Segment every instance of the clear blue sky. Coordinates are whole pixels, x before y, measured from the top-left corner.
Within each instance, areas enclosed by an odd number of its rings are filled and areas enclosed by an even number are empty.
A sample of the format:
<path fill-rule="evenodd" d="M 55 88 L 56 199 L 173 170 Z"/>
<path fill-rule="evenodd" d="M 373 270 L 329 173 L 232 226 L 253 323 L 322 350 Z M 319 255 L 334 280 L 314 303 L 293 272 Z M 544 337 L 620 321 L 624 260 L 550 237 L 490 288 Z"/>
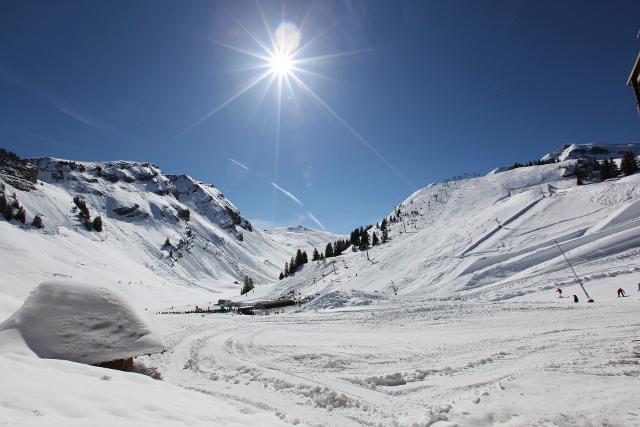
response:
<path fill-rule="evenodd" d="M 496 166 L 535 159 L 567 142 L 639 142 L 640 120 L 626 79 L 640 47 L 635 37 L 640 27 L 640 1 L 338 1 L 296 2 L 210 1 L 52 1 L 2 0 L 0 6 L 0 145 L 24 156 L 54 156 L 79 160 L 125 159 L 157 162 L 165 172 L 188 174 L 215 185 L 258 226 L 299 224 L 318 227 L 311 214 L 330 231 L 345 232 L 358 225 L 375 222 L 413 191 L 432 182 L 467 172 L 485 173 Z M 260 12 L 272 33 L 284 18 L 300 28 L 300 45 L 311 43 L 299 56 L 308 58 L 339 53 L 345 54 L 306 62 L 296 74 L 326 104 L 322 105 L 293 79 L 292 92 L 284 91 L 278 142 L 277 83 L 265 92 L 267 78 L 205 120 L 197 123 L 264 71 L 250 67 L 264 62 L 240 51 L 261 52 L 260 43 L 271 44 Z"/>

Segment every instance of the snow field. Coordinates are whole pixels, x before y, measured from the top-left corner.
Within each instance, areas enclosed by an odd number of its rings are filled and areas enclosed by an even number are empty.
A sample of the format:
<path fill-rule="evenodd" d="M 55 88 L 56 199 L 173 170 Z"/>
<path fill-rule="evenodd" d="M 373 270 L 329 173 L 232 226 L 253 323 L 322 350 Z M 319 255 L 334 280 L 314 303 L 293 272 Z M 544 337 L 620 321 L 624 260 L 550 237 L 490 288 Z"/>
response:
<path fill-rule="evenodd" d="M 420 301 L 404 298 L 375 305 L 262 317 L 222 315 L 158 316 L 158 322 L 172 351 L 151 357 L 150 364 L 158 365 L 169 382 L 210 393 L 237 405 L 251 405 L 277 414 L 286 422 L 314 425 L 485 425 L 638 425 L 640 421 L 637 405 L 639 394 L 640 361 L 637 357 L 638 303 L 637 295 L 623 299 L 605 298 L 596 304 L 572 304 L 568 298 L 557 299 L 550 289 L 547 302 L 502 302 L 488 303 Z"/>
<path fill-rule="evenodd" d="M 3 385 L 0 389 L 0 425 L 15 426 L 79 427 L 88 425 L 105 426 L 115 425 L 131 427 L 158 426 L 209 426 L 214 425 L 237 426 L 277 426 L 284 425 L 277 416 L 254 408 L 238 408 L 204 394 L 183 389 L 163 381 L 154 380 L 144 375 L 120 372 L 62 360 L 42 359 L 31 352 L 15 329 L 0 331 L 0 375 Z"/>

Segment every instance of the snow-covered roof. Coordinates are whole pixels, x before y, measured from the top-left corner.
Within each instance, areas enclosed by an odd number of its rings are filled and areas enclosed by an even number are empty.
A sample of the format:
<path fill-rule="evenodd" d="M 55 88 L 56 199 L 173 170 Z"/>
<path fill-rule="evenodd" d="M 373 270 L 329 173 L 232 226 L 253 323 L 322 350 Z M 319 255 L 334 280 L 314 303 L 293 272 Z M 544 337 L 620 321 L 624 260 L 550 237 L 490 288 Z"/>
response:
<path fill-rule="evenodd" d="M 143 311 L 131 304 L 126 296 L 120 292 L 103 286 L 97 286 L 74 281 L 64 281 L 58 280 L 44 282 L 38 285 L 16 313 L 0 325 L 0 330 L 15 328 L 19 330 L 25 342 L 39 357 L 70 360 L 78 362 L 92 364 L 162 351 L 165 345 L 153 324 Z"/>

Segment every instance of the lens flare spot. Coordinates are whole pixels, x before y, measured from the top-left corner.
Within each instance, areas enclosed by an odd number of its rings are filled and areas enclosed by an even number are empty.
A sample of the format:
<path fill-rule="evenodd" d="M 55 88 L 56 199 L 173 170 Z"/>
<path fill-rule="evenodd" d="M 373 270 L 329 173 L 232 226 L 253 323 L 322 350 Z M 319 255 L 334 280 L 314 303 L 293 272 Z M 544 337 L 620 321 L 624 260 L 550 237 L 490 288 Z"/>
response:
<path fill-rule="evenodd" d="M 283 20 L 275 30 L 275 41 L 278 54 L 285 56 L 290 56 L 299 48 L 301 39 L 301 34 L 297 26 L 293 23 Z"/>

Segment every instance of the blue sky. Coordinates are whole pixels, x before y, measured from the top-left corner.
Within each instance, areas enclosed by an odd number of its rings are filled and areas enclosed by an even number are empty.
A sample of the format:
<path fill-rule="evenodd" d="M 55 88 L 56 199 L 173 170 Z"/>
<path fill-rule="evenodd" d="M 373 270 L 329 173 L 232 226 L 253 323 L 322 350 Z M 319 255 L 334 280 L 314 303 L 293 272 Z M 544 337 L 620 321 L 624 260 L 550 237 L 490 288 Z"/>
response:
<path fill-rule="evenodd" d="M 0 145 L 24 156 L 53 156 L 82 160 L 128 159 L 157 162 L 166 173 L 185 173 L 215 185 L 258 226 L 301 224 L 343 233 L 359 225 L 375 222 L 416 189 L 464 173 L 485 173 L 496 166 L 535 159 L 565 143 L 604 142 L 639 142 L 640 120 L 626 79 L 640 46 L 635 37 L 639 29 L 640 2 L 634 1 L 323 1 L 309 2 L 197 1 L 183 2 L 151 1 L 65 2 L 6 0 L 0 4 Z M 265 70 L 255 68 L 265 62 L 243 52 L 263 53 L 259 43 L 270 44 L 267 28 L 273 33 L 284 18 L 300 29 L 300 58 L 321 57 L 300 65 L 308 72 L 296 72 L 304 87 L 291 78 L 293 91 L 284 90 L 279 111 L 277 83 L 267 89 L 268 77 L 220 109 L 216 110 Z"/>

